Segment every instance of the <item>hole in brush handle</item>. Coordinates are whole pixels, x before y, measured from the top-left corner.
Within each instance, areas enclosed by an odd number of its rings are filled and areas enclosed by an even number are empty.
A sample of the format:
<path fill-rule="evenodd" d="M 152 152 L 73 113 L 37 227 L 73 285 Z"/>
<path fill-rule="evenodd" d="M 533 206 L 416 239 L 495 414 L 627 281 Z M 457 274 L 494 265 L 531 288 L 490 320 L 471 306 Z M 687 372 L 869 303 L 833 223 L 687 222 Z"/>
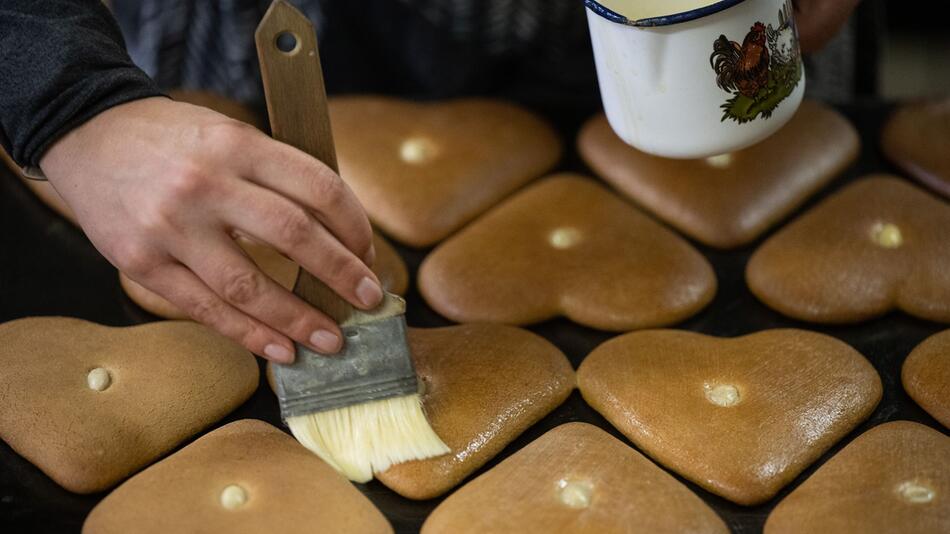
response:
<path fill-rule="evenodd" d="M 282 53 L 289 56 L 295 55 L 300 50 L 300 40 L 294 32 L 287 30 L 278 32 L 274 40 L 275 47 Z"/>

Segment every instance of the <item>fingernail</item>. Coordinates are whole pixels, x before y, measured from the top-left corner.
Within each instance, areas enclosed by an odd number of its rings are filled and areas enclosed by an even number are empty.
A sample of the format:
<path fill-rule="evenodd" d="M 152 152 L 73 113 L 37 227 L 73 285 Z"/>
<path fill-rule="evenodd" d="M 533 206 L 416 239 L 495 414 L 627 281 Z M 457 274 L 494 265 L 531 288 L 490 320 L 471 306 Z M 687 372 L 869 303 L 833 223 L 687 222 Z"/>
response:
<path fill-rule="evenodd" d="M 329 331 L 320 329 L 314 332 L 310 337 L 310 342 L 319 352 L 331 354 L 337 352 L 340 348 L 340 338 L 335 334 Z"/>
<path fill-rule="evenodd" d="M 293 352 L 285 346 L 278 344 L 267 344 L 264 349 L 264 354 L 269 358 L 277 362 L 284 363 L 289 363 L 293 361 Z"/>
<path fill-rule="evenodd" d="M 365 276 L 359 283 L 356 289 L 356 295 L 359 301 L 367 308 L 375 307 L 381 300 L 383 296 L 382 291 L 378 284 L 369 278 Z"/>

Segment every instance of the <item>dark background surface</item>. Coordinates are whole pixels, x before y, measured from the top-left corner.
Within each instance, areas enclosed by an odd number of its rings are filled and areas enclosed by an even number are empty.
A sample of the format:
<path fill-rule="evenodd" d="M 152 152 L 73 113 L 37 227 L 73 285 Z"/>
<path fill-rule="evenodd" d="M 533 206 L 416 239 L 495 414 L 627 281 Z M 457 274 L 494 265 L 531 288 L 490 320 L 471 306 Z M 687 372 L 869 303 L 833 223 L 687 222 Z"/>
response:
<path fill-rule="evenodd" d="M 130 325 L 155 319 L 130 302 L 118 286 L 116 271 L 101 257 L 77 228 L 51 212 L 6 170 L 0 169 L 0 322 L 35 315 L 73 316 L 110 325 Z M 784 317 L 761 304 L 748 290 L 744 281 L 744 267 L 751 253 L 771 231 L 751 245 L 734 251 L 719 251 L 694 243 L 715 267 L 720 289 L 710 307 L 675 327 L 720 336 L 735 336 L 770 328 L 787 327 L 804 328 L 829 334 L 850 344 L 868 358 L 880 374 L 884 385 L 883 399 L 869 420 L 860 425 L 769 502 L 757 507 L 739 506 L 713 495 L 688 482 L 682 481 L 716 510 L 736 533 L 760 532 L 767 514 L 783 497 L 848 442 L 871 427 L 892 420 L 913 420 L 947 432 L 907 396 L 900 383 L 900 368 L 906 355 L 922 340 L 946 327 L 913 318 L 898 312 L 852 326 L 826 326 L 802 323 Z M 0 442 L 0 532 L 78 532 L 88 511 L 106 494 L 80 496 L 65 491 L 5 445 Z M 879 153 L 877 137 L 889 107 L 877 103 L 841 108 L 860 131 L 863 144 L 860 159 L 829 186 L 778 227 L 842 186 L 870 172 L 895 172 Z M 389 518 L 397 532 L 415 532 L 439 500 L 416 502 L 400 497 L 377 482 L 358 486 Z M 475 476 L 555 426 L 571 421 L 585 421 L 598 425 L 630 444 L 575 393 L 561 406 L 521 436 Z M 530 327 L 565 351 L 575 368 L 595 346 L 616 335 L 584 328 L 564 320 L 554 320 Z M 213 428 L 237 419 L 258 418 L 280 426 L 276 400 L 262 380 L 261 386 L 252 398 Z M 411 326 L 439 326 L 449 324 L 425 305 L 414 286 L 410 286 L 408 320 Z M 582 116 L 562 117 L 557 122 L 568 149 L 561 169 L 585 171 L 573 149 L 573 138 Z M 409 266 L 412 278 L 426 252 L 397 247 Z"/>

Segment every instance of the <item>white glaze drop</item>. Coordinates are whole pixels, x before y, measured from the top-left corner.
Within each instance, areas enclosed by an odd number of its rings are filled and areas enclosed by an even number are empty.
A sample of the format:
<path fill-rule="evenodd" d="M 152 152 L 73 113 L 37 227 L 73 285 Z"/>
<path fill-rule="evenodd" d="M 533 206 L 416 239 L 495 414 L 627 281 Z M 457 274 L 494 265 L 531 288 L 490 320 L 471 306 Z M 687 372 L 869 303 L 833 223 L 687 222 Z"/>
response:
<path fill-rule="evenodd" d="M 903 240 L 902 234 L 899 227 L 891 223 L 881 222 L 877 222 L 872 226 L 871 233 L 872 240 L 878 245 L 884 248 L 891 249 L 901 247 Z"/>
<path fill-rule="evenodd" d="M 906 481 L 897 486 L 897 491 L 901 498 L 907 502 L 913 504 L 925 504 L 933 501 L 935 494 L 934 490 L 925 484 L 913 481 Z"/>
<path fill-rule="evenodd" d="M 582 239 L 583 235 L 579 230 L 573 227 L 559 227 L 550 232 L 548 239 L 549 243 L 553 248 L 561 250 L 567 249 L 573 247 Z"/>
<path fill-rule="evenodd" d="M 111 384 L 111 375 L 105 368 L 98 367 L 91 370 L 87 375 L 87 386 L 92 390 L 101 392 L 108 388 Z"/>
<path fill-rule="evenodd" d="M 734 385 L 728 384 L 704 384 L 704 390 L 706 399 L 713 404 L 723 407 L 728 407 L 736 405 L 741 401 L 738 389 Z"/>
<path fill-rule="evenodd" d="M 589 481 L 583 480 L 560 479 L 557 484 L 558 498 L 562 504 L 568 507 L 576 509 L 583 509 L 589 507 L 591 503 L 593 490 L 593 486 Z"/>
<path fill-rule="evenodd" d="M 231 484 L 221 490 L 220 499 L 221 506 L 229 510 L 233 510 L 242 506 L 247 502 L 248 498 L 246 490 L 240 486 Z"/>
<path fill-rule="evenodd" d="M 438 151 L 438 148 L 434 142 L 427 138 L 421 137 L 410 137 L 402 142 L 399 149 L 400 158 L 407 163 L 416 165 L 425 163 L 434 157 Z"/>
<path fill-rule="evenodd" d="M 711 167 L 718 169 L 724 169 L 729 167 L 732 163 L 733 159 L 733 155 L 730 153 L 726 153 L 705 158 L 705 163 Z"/>

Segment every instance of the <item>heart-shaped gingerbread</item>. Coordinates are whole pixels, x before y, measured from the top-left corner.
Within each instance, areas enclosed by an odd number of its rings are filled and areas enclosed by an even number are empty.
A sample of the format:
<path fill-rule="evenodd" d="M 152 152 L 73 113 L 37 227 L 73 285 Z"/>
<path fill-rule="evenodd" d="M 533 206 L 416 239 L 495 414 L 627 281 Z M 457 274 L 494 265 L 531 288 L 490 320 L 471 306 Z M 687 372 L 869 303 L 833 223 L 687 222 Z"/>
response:
<path fill-rule="evenodd" d="M 226 415 L 247 399 L 258 386 L 258 368 L 255 359 L 240 346 L 194 322 L 162 322 L 124 328 L 106 327 L 75 318 L 25 318 L 0 325 L 0 406 L 0 438 L 66 489 L 80 494 L 105 490 L 175 447 L 179 443 Z"/>
<path fill-rule="evenodd" d="M 581 324 L 605 330 L 620 331 L 677 323 L 702 309 L 714 296 L 717 281 L 708 261 L 689 244 L 595 182 L 577 175 L 561 174 L 544 179 L 518 193 L 439 246 L 424 261 L 419 270 L 419 288 L 426 301 L 439 313 L 459 323 L 484 321 L 526 325 L 563 315 Z"/>
<path fill-rule="evenodd" d="M 950 429 L 950 330 L 946 330 L 930 337 L 915 348 L 906 358 L 902 367 L 902 382 L 905 390 L 921 407 L 946 427 Z"/>
<path fill-rule="evenodd" d="M 594 117 L 582 129 L 578 138 L 578 149 L 585 161 L 610 184 L 680 231 L 710 246 L 730 248 L 747 244 L 787 215 L 856 159 L 860 144 L 855 128 L 836 111 L 818 102 L 806 100 L 790 121 L 776 133 L 759 144 L 736 152 L 697 160 L 668 159 L 650 155 L 627 145 L 613 132 L 603 114 Z"/>
<path fill-rule="evenodd" d="M 408 339 L 417 373 L 424 386 L 423 405 L 432 427 L 452 451 L 444 456 L 398 464 L 376 475 L 381 482 L 403 496 L 414 499 L 430 499 L 445 493 L 490 460 L 521 433 L 561 404 L 575 387 L 574 372 L 564 355 L 546 340 L 528 331 L 503 325 L 471 324 L 431 329 L 409 328 Z M 269 363 L 267 380 L 274 390 L 272 368 Z"/>
<path fill-rule="evenodd" d="M 945 196 L 950 197 L 950 153 L 947 149 L 950 144 L 950 98 L 909 104 L 900 107 L 889 119 L 882 130 L 881 143 L 885 155 L 905 172 Z"/>
<path fill-rule="evenodd" d="M 348 533 L 392 533 L 392 528 L 378 509 L 344 478 L 285 433 L 262 421 L 242 419 L 215 430 L 127 481 L 101 501 L 88 516 L 83 527 L 83 534 L 218 532 L 233 534 L 270 532 L 293 533 L 317 532 Z"/>
<path fill-rule="evenodd" d="M 561 143 L 552 128 L 530 112 L 507 102 L 484 99 L 463 99 L 434 103 L 421 103 L 380 96 L 349 96 L 330 99 L 329 110 L 341 174 L 362 202 L 373 222 L 392 238 L 417 248 L 435 244 L 531 180 L 551 169 L 560 159 Z"/>
<path fill-rule="evenodd" d="M 902 180 L 887 176 L 871 176 L 848 186 L 830 197 L 768 239 L 751 257 L 746 272 L 747 285 L 755 295 L 773 309 L 796 319 L 826 323 L 856 322 L 881 315 L 894 308 L 925 319 L 950 323 L 950 205 Z"/>
<path fill-rule="evenodd" d="M 235 241 L 254 263 L 267 275 L 288 290 L 292 290 L 300 267 L 294 262 L 281 254 L 271 247 L 254 240 L 238 237 Z M 406 265 L 391 244 L 378 234 L 374 233 L 373 241 L 376 252 L 376 258 L 372 269 L 379 279 L 385 290 L 402 296 L 408 288 L 408 273 Z M 120 271 L 119 276 L 121 286 L 131 300 L 147 311 L 160 317 L 171 319 L 188 319 L 188 315 L 166 299 L 145 288 Z"/>
<path fill-rule="evenodd" d="M 778 504 L 769 516 L 764 527 L 764 534 L 813 533 L 860 534 L 873 532 L 886 533 L 950 533 L 950 438 L 926 426 L 907 421 L 895 421 L 875 427 L 857 438 L 824 464 L 810 477 Z"/>
<path fill-rule="evenodd" d="M 553 345 L 529 331 L 502 325 L 472 324 L 442 328 L 410 330 L 408 337 L 418 376 L 425 386 L 423 405 L 433 428 L 451 450 L 449 454 L 428 459 L 397 464 L 376 476 L 381 482 L 403 496 L 415 499 L 429 499 L 445 493 L 487 462 L 524 431 L 562 403 L 574 388 L 574 372 L 566 357 Z"/>
<path fill-rule="evenodd" d="M 663 330 L 636 332 L 612 339 L 595 349 L 583 362 L 578 371 L 578 385 L 585 400 L 646 453 L 664 465 L 710 491 L 738 503 L 748 506 L 766 501 L 871 413 L 882 396 L 881 381 L 873 368 L 855 349 L 831 337 L 802 330 L 783 329 L 764 331 L 736 338 L 717 338 L 687 331 Z"/>
<path fill-rule="evenodd" d="M 440 504 L 427 519 L 421 530 L 422 534 L 503 532 L 572 533 L 636 532 L 683 532 L 728 533 L 729 529 L 711 508 L 684 486 L 640 454 L 602 430 L 586 423 L 568 423 L 551 430 L 490 470 L 467 484 Z"/>

